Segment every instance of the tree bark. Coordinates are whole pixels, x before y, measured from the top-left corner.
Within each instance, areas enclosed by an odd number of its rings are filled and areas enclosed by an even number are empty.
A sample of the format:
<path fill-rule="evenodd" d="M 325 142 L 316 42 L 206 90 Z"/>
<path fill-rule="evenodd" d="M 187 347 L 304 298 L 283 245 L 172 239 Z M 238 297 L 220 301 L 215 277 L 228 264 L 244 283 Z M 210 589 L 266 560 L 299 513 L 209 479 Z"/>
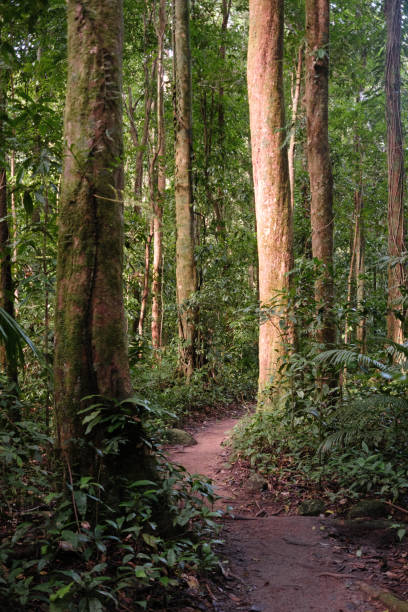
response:
<path fill-rule="evenodd" d="M 347 283 L 347 309 L 345 325 L 344 343 L 348 345 L 350 338 L 350 333 L 352 330 L 349 323 L 349 312 L 351 308 L 353 300 L 353 288 L 355 282 L 356 294 L 356 305 L 358 310 L 361 306 L 364 298 L 364 279 L 362 275 L 364 274 L 364 246 L 363 223 L 362 213 L 363 207 L 363 192 L 362 177 L 360 177 L 360 182 L 354 193 L 354 216 L 353 238 L 351 242 L 351 252 L 350 265 Z M 365 327 L 363 319 L 360 319 L 357 329 L 357 339 L 363 343 L 365 332 Z"/>
<path fill-rule="evenodd" d="M 249 100 L 253 174 L 256 213 L 259 271 L 259 294 L 261 308 L 272 307 L 275 312 L 268 314 L 266 320 L 261 320 L 259 332 L 259 393 L 263 392 L 271 381 L 271 376 L 276 378 L 279 362 L 287 349 L 286 344 L 292 337 L 285 315 L 284 293 L 289 287 L 289 272 L 293 266 L 292 239 L 292 218 L 290 204 L 287 151 L 285 145 L 284 127 L 285 123 L 282 67 L 283 55 L 283 25 L 284 21 L 283 0 L 250 0 L 248 59 L 247 71 Z"/>
<path fill-rule="evenodd" d="M 361 313 L 362 312 L 365 295 L 365 247 L 364 230 L 363 207 L 364 203 L 363 194 L 363 184 L 362 179 L 356 196 L 360 200 L 359 209 L 359 218 L 357 238 L 356 244 L 355 259 L 356 289 L 356 303 L 357 311 Z M 357 324 L 356 333 L 356 339 L 360 346 L 360 353 L 366 353 L 366 318 L 364 314 L 360 314 L 359 320 Z"/>
<path fill-rule="evenodd" d="M 328 89 L 329 67 L 329 0 L 306 0 L 306 89 L 307 145 L 307 158 L 310 183 L 311 199 L 312 255 L 321 262 L 322 270 L 315 284 L 315 301 L 321 323 L 317 331 L 317 340 L 327 348 L 332 347 L 335 341 L 336 334 L 333 312 L 334 291 L 333 274 L 333 222 L 332 203 L 333 199 L 332 178 L 328 134 Z"/>
<path fill-rule="evenodd" d="M 89 458 L 84 458 L 72 441 L 85 435 L 79 408 L 86 406 L 85 396 L 100 395 L 114 400 L 128 397 L 131 392 L 122 286 L 123 236 L 122 104 L 122 0 L 90 0 L 85 4 L 80 0 L 68 0 L 68 80 L 64 127 L 65 145 L 63 176 L 61 186 L 58 247 L 54 377 L 55 381 L 55 400 L 59 448 L 70 461 L 89 470 Z"/>
<path fill-rule="evenodd" d="M 218 179 L 219 185 L 217 191 L 217 195 L 214 201 L 214 209 L 216 220 L 216 227 L 219 237 L 225 239 L 225 228 L 224 209 L 225 205 L 223 192 L 225 179 L 225 166 L 226 162 L 225 147 L 225 108 L 224 91 L 222 69 L 219 74 L 221 80 L 218 89 L 218 106 L 217 110 L 218 120 L 218 145 L 219 149 L 218 154 Z M 219 50 L 219 55 L 223 63 L 225 63 L 226 53 L 226 36 L 231 8 L 231 0 L 222 0 L 221 44 Z"/>
<path fill-rule="evenodd" d="M 4 68 L 0 68 L 0 305 L 10 316 L 14 317 L 14 303 L 13 286 L 11 266 L 11 248 L 8 215 L 7 172 L 7 153 L 5 145 L 5 129 L 4 120 L 7 110 L 7 89 L 9 78 L 8 72 Z M 0 344 L 0 364 L 8 379 L 17 383 L 17 363 L 7 358 L 5 347 Z"/>
<path fill-rule="evenodd" d="M 157 350 L 161 348 L 161 321 L 162 317 L 161 306 L 162 271 L 162 242 L 163 236 L 162 223 L 166 184 L 165 145 L 164 97 L 164 66 L 163 62 L 164 50 L 164 36 L 167 22 L 166 13 L 166 0 L 160 0 L 158 26 L 157 30 L 158 42 L 157 74 L 157 190 L 153 210 L 153 267 L 152 290 L 152 319 L 151 328 L 153 349 Z"/>
<path fill-rule="evenodd" d="M 138 323 L 138 332 L 139 336 L 143 336 L 143 331 L 144 323 L 147 307 L 147 303 L 149 291 L 150 262 L 150 255 L 151 245 L 153 234 L 153 220 L 150 225 L 149 233 L 145 245 L 144 269 L 143 284 L 143 288 L 142 292 L 141 299 L 140 313 Z"/>
<path fill-rule="evenodd" d="M 180 346 L 179 359 L 180 367 L 187 379 L 192 375 L 195 365 L 196 325 L 196 308 L 189 303 L 197 288 L 196 269 L 194 257 L 194 227 L 191 160 L 192 154 L 192 104 L 191 61 L 189 27 L 189 0 L 175 0 L 175 12 L 174 34 L 175 47 L 174 51 L 175 73 L 176 107 L 175 178 L 176 224 L 177 228 L 176 251 L 176 272 L 179 333 Z"/>
<path fill-rule="evenodd" d="M 296 72 L 292 90 L 292 107 L 291 126 L 291 130 L 288 151 L 289 182 L 290 184 L 290 195 L 292 214 L 294 209 L 294 195 L 295 173 L 294 162 L 295 156 L 296 134 L 296 125 L 301 86 L 301 79 L 303 60 L 304 47 L 303 42 L 299 48 L 297 61 Z"/>
<path fill-rule="evenodd" d="M 400 64 L 401 42 L 401 0 L 386 0 L 385 9 L 387 32 L 385 82 L 387 134 L 388 188 L 388 254 L 391 258 L 400 257 L 405 250 L 404 203 L 404 156 L 400 101 Z M 404 342 L 402 296 L 400 288 L 406 284 L 406 277 L 403 264 L 399 263 L 395 265 L 388 265 L 388 300 L 387 333 L 389 339 L 400 343 Z"/>

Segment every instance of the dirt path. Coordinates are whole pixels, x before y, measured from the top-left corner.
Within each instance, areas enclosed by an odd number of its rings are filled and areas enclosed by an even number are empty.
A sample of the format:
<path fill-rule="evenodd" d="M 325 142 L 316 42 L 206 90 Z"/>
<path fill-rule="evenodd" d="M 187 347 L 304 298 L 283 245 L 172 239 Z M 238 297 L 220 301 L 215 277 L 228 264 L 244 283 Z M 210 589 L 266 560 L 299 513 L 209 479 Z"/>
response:
<path fill-rule="evenodd" d="M 232 607 L 221 606 L 214 594 L 213 605 L 218 612 L 234 609 L 249 612 L 372 612 L 385 609 L 369 601 L 357 586 L 356 578 L 367 579 L 353 571 L 352 578 L 347 578 L 348 569 L 339 546 L 328 536 L 324 518 L 293 516 L 243 517 L 226 520 L 222 535 L 225 541 L 224 554 L 233 575 L 238 577 L 239 592 L 229 594 L 229 599 L 235 602 Z M 248 499 L 248 495 L 243 488 L 239 494 L 233 493 L 228 483 L 229 475 L 225 449 L 221 445 L 238 419 L 227 418 L 207 425 L 194 435 L 198 445 L 174 449 L 170 453 L 170 459 L 182 465 L 190 472 L 203 474 L 213 479 L 216 492 L 223 497 L 220 503 L 237 509 L 237 517 Z"/>

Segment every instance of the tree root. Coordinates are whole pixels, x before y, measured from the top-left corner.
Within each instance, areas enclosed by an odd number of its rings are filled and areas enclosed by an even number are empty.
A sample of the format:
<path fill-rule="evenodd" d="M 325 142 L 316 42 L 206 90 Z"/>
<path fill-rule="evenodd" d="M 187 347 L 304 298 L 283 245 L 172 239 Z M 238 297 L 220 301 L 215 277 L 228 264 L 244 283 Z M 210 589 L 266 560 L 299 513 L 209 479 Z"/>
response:
<path fill-rule="evenodd" d="M 390 592 L 368 584 L 364 582 L 359 582 L 358 585 L 362 591 L 363 591 L 367 594 L 372 598 L 376 599 L 386 605 L 390 612 L 408 612 L 408 602 L 401 600 Z"/>

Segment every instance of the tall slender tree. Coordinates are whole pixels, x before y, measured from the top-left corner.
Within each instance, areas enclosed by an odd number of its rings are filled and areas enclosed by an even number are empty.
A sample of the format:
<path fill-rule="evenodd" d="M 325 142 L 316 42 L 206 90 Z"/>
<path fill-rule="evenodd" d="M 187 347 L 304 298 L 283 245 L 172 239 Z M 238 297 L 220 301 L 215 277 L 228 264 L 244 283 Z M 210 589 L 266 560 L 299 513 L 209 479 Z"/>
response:
<path fill-rule="evenodd" d="M 333 198 L 333 186 L 328 134 L 328 91 L 329 69 L 329 0 L 306 0 L 306 81 L 305 88 L 307 131 L 307 157 L 310 182 L 311 203 L 312 255 L 321 262 L 323 267 L 315 286 L 315 296 L 316 304 L 321 320 L 321 324 L 317 332 L 317 340 L 327 346 L 332 346 L 335 341 L 336 332 L 333 314 L 334 289 L 333 276 L 333 214 L 332 210 Z"/>
<path fill-rule="evenodd" d="M 167 21 L 166 8 L 166 0 L 160 0 L 157 29 L 158 46 L 157 63 L 157 189 L 153 204 L 153 267 L 152 290 L 152 321 L 151 325 L 152 335 L 152 347 L 157 350 L 161 347 L 161 296 L 162 274 L 162 246 L 163 234 L 162 223 L 166 184 L 165 152 L 166 154 L 165 139 L 164 100 L 164 39 Z"/>
<path fill-rule="evenodd" d="M 387 32 L 385 79 L 386 105 L 388 180 L 388 253 L 391 258 L 400 257 L 405 250 L 404 205 L 404 157 L 400 97 L 400 65 L 401 43 L 401 0 L 386 0 L 385 9 Z M 401 263 L 394 263 L 389 264 L 388 273 L 388 302 L 387 333 L 389 338 L 396 342 L 403 342 L 403 313 L 401 287 L 406 284 L 406 277 L 404 267 Z"/>
<path fill-rule="evenodd" d="M 292 110 L 291 117 L 291 130 L 289 142 L 288 153 L 289 178 L 290 186 L 290 194 L 292 213 L 294 208 L 294 196 L 295 174 L 295 157 L 296 135 L 296 126 L 302 79 L 302 72 L 304 49 L 304 45 L 303 41 L 298 50 L 296 69 L 292 84 L 291 93 Z"/>
<path fill-rule="evenodd" d="M 73 440 L 83 435 L 82 417 L 78 412 L 86 403 L 83 397 L 96 394 L 111 398 L 126 398 L 131 393 L 122 291 L 123 212 L 122 193 L 123 178 L 122 163 L 122 0 L 68 0 L 68 77 L 64 128 L 65 151 L 60 203 L 55 334 L 55 400 L 59 446 L 68 459 L 83 469 L 89 469 L 87 457 L 74 450 Z"/>
<path fill-rule="evenodd" d="M 14 301 L 13 286 L 11 264 L 11 249 L 9 225 L 8 208 L 7 177 L 7 153 L 5 144 L 6 140 L 5 135 L 6 130 L 5 121 L 7 109 L 7 89 L 9 81 L 9 71 L 0 66 L 0 176 L 0 305 L 9 315 L 14 316 Z M 0 349 L 0 364 L 7 377 L 17 383 L 17 372 L 16 363 L 7 359 L 5 348 L 2 346 Z M 1 31 L 0 33 L 0 43 L 1 41 Z"/>
<path fill-rule="evenodd" d="M 280 325 L 284 316 L 279 310 L 283 291 L 289 287 L 289 272 L 293 265 L 292 242 L 292 219 L 290 203 L 287 150 L 285 144 L 284 126 L 285 122 L 282 67 L 283 47 L 284 0 L 250 0 L 248 58 L 247 74 L 248 82 L 253 173 L 256 213 L 259 271 L 259 296 L 262 309 L 271 306 L 276 309 L 260 322 L 259 337 L 259 393 L 263 392 L 273 376 L 277 374 L 277 365 L 285 350 L 285 345 L 290 339 L 288 325 Z"/>
<path fill-rule="evenodd" d="M 189 25 L 190 13 L 190 0 L 174 0 L 174 54 L 176 125 L 175 160 L 175 192 L 177 237 L 176 244 L 176 273 L 179 335 L 180 343 L 180 366 L 186 377 L 190 377 L 194 369 L 195 363 L 196 327 L 196 308 L 189 302 L 197 289 L 197 279 L 194 255 L 194 227 L 193 204 L 192 175 L 191 167 L 192 155 L 192 102 L 191 59 Z"/>

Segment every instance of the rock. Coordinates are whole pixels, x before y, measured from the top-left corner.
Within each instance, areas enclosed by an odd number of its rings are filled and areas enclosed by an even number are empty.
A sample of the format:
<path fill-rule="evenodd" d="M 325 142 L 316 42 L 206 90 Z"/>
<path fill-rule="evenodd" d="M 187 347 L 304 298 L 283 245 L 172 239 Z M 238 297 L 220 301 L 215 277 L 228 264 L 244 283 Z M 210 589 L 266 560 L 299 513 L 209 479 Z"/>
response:
<path fill-rule="evenodd" d="M 268 484 L 264 477 L 263 477 L 257 473 L 254 473 L 249 476 L 247 480 L 244 484 L 246 491 L 251 492 L 256 492 L 266 490 Z"/>
<path fill-rule="evenodd" d="M 303 516 L 317 516 L 325 511 L 325 505 L 322 500 L 316 499 L 304 500 L 300 505 L 299 504 L 298 513 Z"/>
<path fill-rule="evenodd" d="M 191 434 L 183 430 L 174 428 L 167 431 L 167 437 L 170 444 L 173 445 L 192 446 L 197 444 L 197 442 Z"/>
<path fill-rule="evenodd" d="M 386 517 L 389 513 L 390 510 L 388 505 L 384 502 L 376 499 L 370 500 L 364 500 L 358 503 L 351 507 L 347 516 L 351 519 L 356 518 L 366 517 L 377 518 Z"/>

